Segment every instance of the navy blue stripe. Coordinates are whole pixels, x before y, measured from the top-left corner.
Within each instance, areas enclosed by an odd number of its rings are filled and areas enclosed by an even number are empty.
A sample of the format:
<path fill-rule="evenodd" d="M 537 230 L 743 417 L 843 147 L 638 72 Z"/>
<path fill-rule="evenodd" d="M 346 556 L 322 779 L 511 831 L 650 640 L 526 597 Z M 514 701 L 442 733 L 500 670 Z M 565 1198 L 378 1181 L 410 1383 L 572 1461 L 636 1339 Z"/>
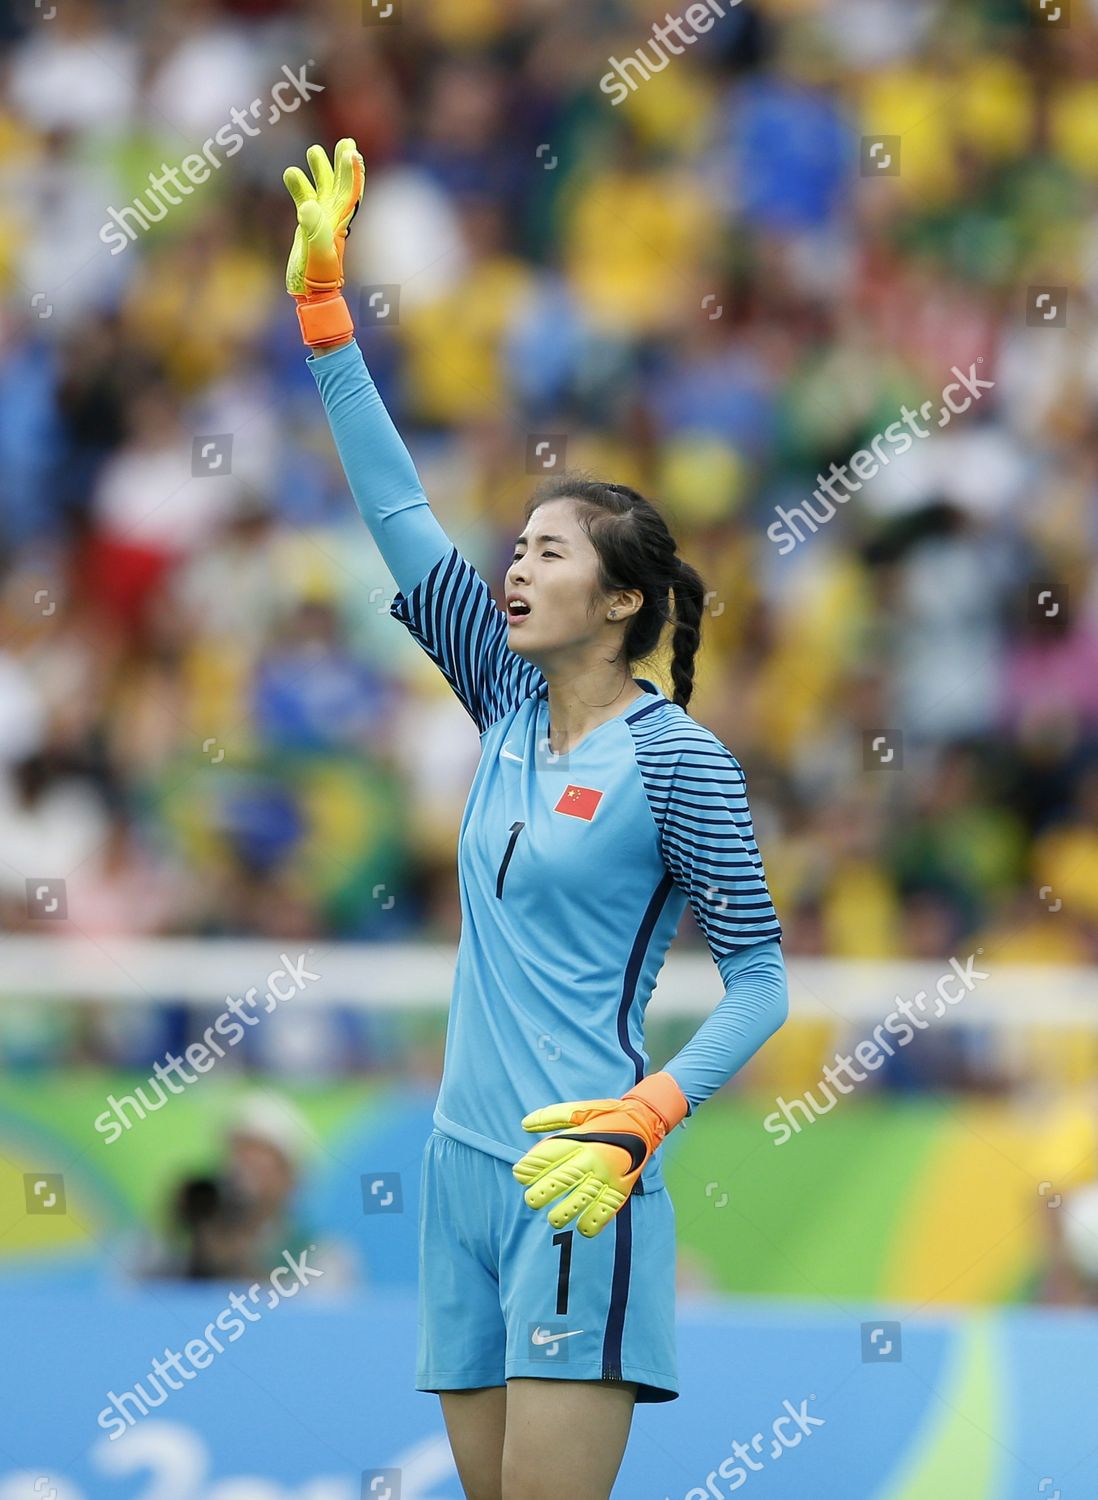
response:
<path fill-rule="evenodd" d="M 756 933 L 773 925 L 777 919 L 772 912 L 766 915 L 746 916 L 742 918 L 733 918 L 729 921 L 714 920 L 710 923 L 713 937 L 723 932 L 733 941 L 740 940 L 746 935 Z"/>
<path fill-rule="evenodd" d="M 673 878 L 666 872 L 651 898 L 632 946 L 625 972 L 622 994 L 617 1017 L 617 1029 L 620 1045 L 633 1062 L 636 1076 L 634 1082 L 639 1082 L 644 1075 L 644 1060 L 632 1045 L 628 1033 L 628 1015 L 634 999 L 640 970 L 656 923 L 673 885 Z"/>
<path fill-rule="evenodd" d="M 647 740 L 658 740 L 662 747 L 680 754 L 684 758 L 692 757 L 707 760 L 711 758 L 726 761 L 736 761 L 730 750 L 716 736 L 704 731 L 693 722 L 674 722 L 665 718 L 663 722 L 656 722 L 642 727 L 642 733 Z"/>
<path fill-rule="evenodd" d="M 744 780 L 733 780 L 728 773 L 727 763 L 717 763 L 711 771 L 704 775 L 665 778 L 664 773 L 656 771 L 651 772 L 654 793 L 663 800 L 673 797 L 683 796 L 685 800 L 695 799 L 690 805 L 703 807 L 710 801 L 715 787 L 720 791 L 724 805 L 747 807 L 746 784 Z"/>
<path fill-rule="evenodd" d="M 462 628 L 471 635 L 470 626 L 475 628 L 476 648 L 482 650 L 486 622 L 485 613 L 475 616 L 470 605 L 476 589 L 476 577 L 469 572 L 463 580 L 459 575 L 448 581 L 441 604 L 444 613 L 440 623 L 440 632 L 444 629 L 448 656 L 454 662 L 458 678 L 463 681 L 468 680 L 469 648 L 472 642 L 462 638 Z"/>
<path fill-rule="evenodd" d="M 714 938 L 722 935 L 730 942 L 744 946 L 749 946 L 767 937 L 780 938 L 781 932 L 775 916 L 768 919 L 758 918 L 747 921 L 735 928 L 726 924 L 714 923 L 706 934 L 711 943 Z"/>
<path fill-rule="evenodd" d="M 615 1246 L 610 1298 L 604 1337 L 602 1365 L 602 1379 L 622 1379 L 621 1361 L 624 1323 L 630 1283 L 632 1238 L 631 1198 L 627 1198 L 622 1207 L 615 1216 Z"/>
<path fill-rule="evenodd" d="M 649 800 L 664 811 L 673 806 L 683 814 L 688 812 L 695 817 L 703 818 L 707 813 L 711 815 L 720 814 L 719 821 L 726 825 L 730 816 L 739 823 L 750 822 L 750 812 L 746 796 L 741 790 L 734 791 L 721 784 L 723 772 L 710 777 L 705 790 L 686 789 L 680 785 L 664 787 L 649 785 Z M 715 821 L 712 815 L 708 821 Z"/>
<path fill-rule="evenodd" d="M 706 752 L 692 742 L 683 743 L 681 739 L 677 741 L 672 736 L 666 736 L 660 747 L 665 750 L 677 751 L 680 757 L 676 765 L 682 767 L 684 775 L 704 778 L 709 768 L 718 766 L 735 774 L 742 787 L 746 781 L 742 769 L 731 754 L 722 747 Z M 669 778 L 676 779 L 676 772 L 672 771 Z M 668 774 L 657 769 L 654 774 Z"/>
<path fill-rule="evenodd" d="M 666 700 L 658 698 L 640 709 L 634 714 L 629 714 L 625 715 L 626 721 L 633 724 L 642 719 L 652 712 L 665 706 Z"/>
<path fill-rule="evenodd" d="M 760 886 L 764 883 L 761 860 L 750 857 L 735 859 L 720 859 L 708 853 L 699 854 L 697 844 L 687 844 L 668 835 L 664 840 L 664 854 L 683 856 L 685 866 L 702 875 L 708 870 L 718 874 L 721 885 L 751 885 Z M 733 870 L 744 873 L 733 874 Z"/>
<path fill-rule="evenodd" d="M 425 617 L 430 629 L 425 634 L 428 641 L 440 641 L 442 637 L 443 607 L 449 585 L 449 579 L 455 566 L 456 553 L 452 553 L 435 587 L 427 593 Z M 445 674 L 456 689 L 456 673 L 452 673 L 444 663 L 443 668 Z"/>

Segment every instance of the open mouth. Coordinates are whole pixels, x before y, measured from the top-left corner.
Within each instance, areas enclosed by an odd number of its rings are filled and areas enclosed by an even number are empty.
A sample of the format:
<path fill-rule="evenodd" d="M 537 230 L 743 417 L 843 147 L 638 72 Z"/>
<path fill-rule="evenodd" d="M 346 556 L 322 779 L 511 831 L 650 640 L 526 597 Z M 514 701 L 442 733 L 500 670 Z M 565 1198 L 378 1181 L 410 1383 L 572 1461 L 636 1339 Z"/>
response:
<path fill-rule="evenodd" d="M 507 605 L 507 616 L 509 624 L 515 624 L 526 618 L 530 612 L 529 606 L 513 601 Z"/>

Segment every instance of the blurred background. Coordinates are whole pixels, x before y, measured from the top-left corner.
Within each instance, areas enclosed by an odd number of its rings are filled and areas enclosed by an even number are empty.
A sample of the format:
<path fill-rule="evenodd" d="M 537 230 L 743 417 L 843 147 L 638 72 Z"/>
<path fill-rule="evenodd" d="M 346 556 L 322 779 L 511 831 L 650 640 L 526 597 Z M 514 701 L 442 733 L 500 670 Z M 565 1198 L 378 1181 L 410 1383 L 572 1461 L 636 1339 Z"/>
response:
<path fill-rule="evenodd" d="M 396 588 L 349 497 L 282 280 L 295 218 L 280 173 L 312 144 L 354 135 L 367 164 L 367 191 L 347 245 L 348 296 L 364 355 L 445 528 L 498 594 L 527 493 L 553 467 L 589 469 L 655 498 L 710 591 L 692 712 L 741 760 L 792 973 L 791 1021 L 666 1150 L 679 1227 L 685 1399 L 645 1415 L 644 1469 L 623 1470 L 621 1495 L 683 1494 L 719 1461 L 708 1362 L 730 1344 L 785 1397 L 810 1324 L 835 1320 L 833 1430 L 878 1430 L 852 1454 L 797 1459 L 813 1492 L 908 1500 L 953 1491 L 980 1497 L 1093 1493 L 1098 1467 L 1070 1423 L 1081 1331 L 1098 1332 L 1098 1090 L 1098 364 L 1090 331 L 1098 278 L 1098 7 L 1083 0 L 742 0 L 661 66 L 651 29 L 670 13 L 646 0 L 428 0 L 139 4 L 20 0 L 0 12 L 0 1302 L 55 1372 L 75 1316 L 133 1343 L 129 1359 L 87 1358 L 60 1445 L 27 1414 L 0 1451 L 1 1496 L 141 1494 L 137 1468 L 97 1457 L 97 1395 L 141 1376 L 183 1283 L 265 1274 L 287 1246 L 321 1244 L 328 1281 L 302 1301 L 336 1299 L 348 1367 L 305 1436 L 227 1429 L 234 1400 L 211 1375 L 108 1451 L 160 1429 L 209 1448 L 209 1480 L 252 1464 L 234 1500 L 337 1474 L 312 1500 L 341 1500 L 368 1470 L 354 1350 L 387 1325 L 386 1416 L 369 1440 L 413 1496 L 457 1496 L 433 1399 L 411 1393 L 417 1175 L 441 1061 L 458 908 L 455 839 L 480 746 L 465 711 L 388 610 Z M 801 1097 L 896 1004 L 976 951 L 990 980 L 780 1151 L 760 1123 L 777 1098 Z M 226 1001 L 306 951 L 323 981 L 250 1028 L 206 1079 L 152 1097 L 153 1067 L 199 1041 Z M 650 1014 L 648 1051 L 658 1066 L 719 998 L 719 977 L 688 911 Z M 840 504 L 812 498 L 821 478 L 920 408 L 927 426 Z M 856 1327 L 889 1306 L 927 1362 L 877 1372 Z M 293 1370 L 318 1347 L 294 1322 L 262 1366 L 300 1416 Z M 208 178 L 171 201 L 149 178 L 204 153 Z M 992 385 L 948 416 L 942 392 L 971 371 Z M 136 1096 L 120 1139 L 92 1123 Z M 757 1494 L 787 1494 L 774 1470 L 753 1478 Z M 664 657 L 634 669 L 669 687 Z M 313 1453 L 321 1423 L 340 1460 Z M 633 80 L 618 106 L 604 77 Z M 1002 1435 L 1024 1407 L 1028 1435 Z"/>

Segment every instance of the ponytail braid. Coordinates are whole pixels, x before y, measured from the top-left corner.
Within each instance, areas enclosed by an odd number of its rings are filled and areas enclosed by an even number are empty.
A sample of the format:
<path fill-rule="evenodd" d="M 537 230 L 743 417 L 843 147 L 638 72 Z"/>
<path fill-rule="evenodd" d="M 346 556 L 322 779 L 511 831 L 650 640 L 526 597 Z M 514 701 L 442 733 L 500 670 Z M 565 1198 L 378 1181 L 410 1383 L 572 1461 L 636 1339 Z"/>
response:
<path fill-rule="evenodd" d="M 671 670 L 674 687 L 673 702 L 684 708 L 688 706 L 693 691 L 696 655 L 700 645 L 700 629 L 705 597 L 703 581 L 697 571 L 681 557 L 676 556 L 677 570 L 672 583 L 675 601 Z"/>

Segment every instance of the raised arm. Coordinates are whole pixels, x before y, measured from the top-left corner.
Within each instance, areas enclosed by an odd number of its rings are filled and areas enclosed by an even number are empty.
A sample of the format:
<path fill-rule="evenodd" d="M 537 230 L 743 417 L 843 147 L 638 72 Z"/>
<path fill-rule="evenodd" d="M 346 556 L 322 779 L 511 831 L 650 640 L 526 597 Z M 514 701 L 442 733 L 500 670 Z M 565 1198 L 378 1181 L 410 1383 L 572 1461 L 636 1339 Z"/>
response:
<path fill-rule="evenodd" d="M 399 589 L 407 594 L 454 545 L 432 511 L 413 462 L 376 389 L 355 339 L 323 357 L 312 354 L 306 361 L 320 391 L 339 456 L 357 507 L 368 527 Z"/>
<path fill-rule="evenodd" d="M 508 648 L 506 615 L 494 604 L 488 584 L 460 553 L 434 515 L 412 461 L 374 385 L 353 335 L 353 322 L 342 294 L 344 242 L 364 187 L 365 167 L 352 138 L 337 143 L 334 170 L 322 146 L 314 145 L 307 152 L 313 183 L 296 167 L 287 168 L 283 179 L 297 206 L 298 225 L 286 272 L 286 288 L 295 298 L 302 335 L 311 352 L 306 361 L 318 385 L 341 461 L 357 506 L 400 590 L 389 612 L 404 625 L 440 669 L 481 732 L 541 685 L 542 673 Z"/>
<path fill-rule="evenodd" d="M 411 458 L 387 412 L 354 340 L 352 319 L 342 294 L 344 249 L 349 226 L 359 204 L 365 180 L 365 166 L 352 138 L 344 138 L 336 145 L 334 170 L 322 145 L 312 145 L 307 154 L 314 182 L 295 166 L 282 174 L 297 208 L 298 223 L 286 270 L 286 289 L 295 299 L 303 339 L 310 350 L 307 364 L 318 385 L 342 464 L 357 506 L 400 590 L 409 593 L 452 548 L 452 542 L 434 515 Z"/>

